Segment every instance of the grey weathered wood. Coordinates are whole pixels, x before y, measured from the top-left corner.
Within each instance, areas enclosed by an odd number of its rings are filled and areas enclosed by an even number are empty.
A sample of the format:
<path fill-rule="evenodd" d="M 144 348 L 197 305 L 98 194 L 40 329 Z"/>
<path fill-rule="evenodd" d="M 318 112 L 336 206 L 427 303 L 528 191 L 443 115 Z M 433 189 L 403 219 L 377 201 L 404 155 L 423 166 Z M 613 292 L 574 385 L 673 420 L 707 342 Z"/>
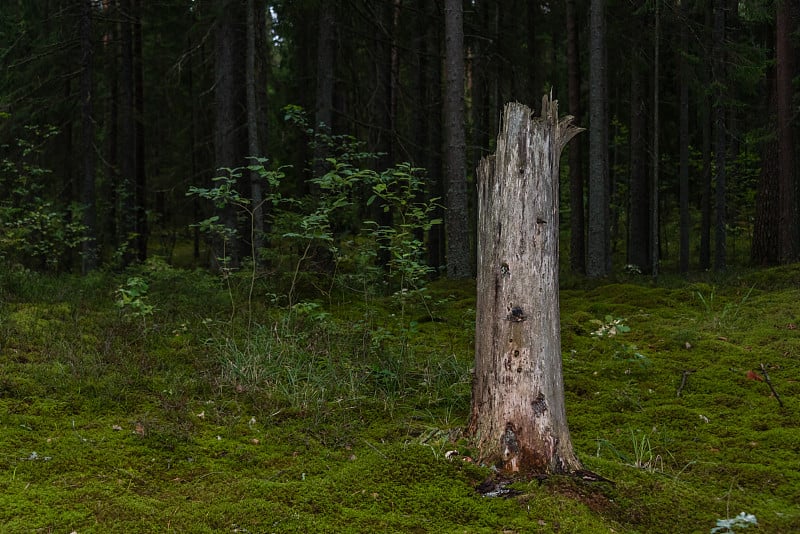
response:
<path fill-rule="evenodd" d="M 571 126 L 572 116 L 558 120 L 557 102 L 545 96 L 540 117 L 533 117 L 529 107 L 513 102 L 505 107 L 495 155 L 481 160 L 478 167 L 478 246 L 476 352 L 471 415 L 468 430 L 480 451 L 480 458 L 509 472 L 532 473 L 566 473 L 580 469 L 580 463 L 573 451 L 566 419 L 561 364 L 558 276 L 559 260 L 558 232 L 559 228 L 558 193 L 559 161 L 562 150 L 568 141 L 583 129 Z"/>

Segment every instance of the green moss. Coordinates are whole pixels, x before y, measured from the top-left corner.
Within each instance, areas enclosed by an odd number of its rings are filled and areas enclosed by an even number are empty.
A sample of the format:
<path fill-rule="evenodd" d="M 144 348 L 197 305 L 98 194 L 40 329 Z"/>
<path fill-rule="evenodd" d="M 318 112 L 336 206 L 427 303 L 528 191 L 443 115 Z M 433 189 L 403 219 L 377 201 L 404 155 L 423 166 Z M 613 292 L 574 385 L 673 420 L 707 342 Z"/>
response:
<path fill-rule="evenodd" d="M 459 432 L 468 419 L 476 299 L 470 283 L 440 281 L 413 298 L 330 295 L 308 314 L 291 317 L 266 294 L 275 287 L 259 282 L 249 331 L 244 287 L 234 287 L 234 305 L 218 280 L 205 274 L 144 265 L 140 273 L 151 280 L 149 297 L 159 310 L 144 324 L 122 321 L 113 307 L 113 292 L 125 277 L 51 278 L 28 273 L 7 274 L 1 280 L 0 332 L 0 523 L 4 532 L 56 531 L 101 532 L 501 532 L 709 532 L 718 519 L 744 511 L 756 515 L 762 532 L 800 532 L 798 393 L 797 268 L 782 268 L 691 282 L 674 279 L 660 287 L 634 276 L 615 284 L 574 280 L 561 292 L 563 361 L 568 419 L 575 449 L 587 468 L 615 482 L 591 484 L 564 477 L 514 484 L 523 493 L 510 499 L 483 498 L 473 489 L 491 472 L 460 460 L 445 460 L 447 450 L 472 454 Z M 590 335 L 607 315 L 623 319 L 630 330 L 609 338 Z M 784 405 L 781 409 L 766 383 L 753 378 L 763 362 Z"/>

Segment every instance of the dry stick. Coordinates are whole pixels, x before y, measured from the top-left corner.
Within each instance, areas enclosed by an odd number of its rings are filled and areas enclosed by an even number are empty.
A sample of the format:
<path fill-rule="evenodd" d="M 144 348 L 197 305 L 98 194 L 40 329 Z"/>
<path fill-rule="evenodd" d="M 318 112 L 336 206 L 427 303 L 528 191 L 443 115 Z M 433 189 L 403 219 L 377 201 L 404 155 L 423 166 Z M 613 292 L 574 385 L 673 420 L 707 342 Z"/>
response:
<path fill-rule="evenodd" d="M 783 404 L 781 399 L 776 391 L 773 386 L 767 373 L 765 365 L 761 362 L 760 366 L 765 380 L 770 389 L 782 409 Z"/>
<path fill-rule="evenodd" d="M 685 386 L 689 375 L 695 371 L 687 370 L 683 370 L 682 375 L 681 382 L 677 391 L 676 397 L 680 397 L 683 389 Z"/>

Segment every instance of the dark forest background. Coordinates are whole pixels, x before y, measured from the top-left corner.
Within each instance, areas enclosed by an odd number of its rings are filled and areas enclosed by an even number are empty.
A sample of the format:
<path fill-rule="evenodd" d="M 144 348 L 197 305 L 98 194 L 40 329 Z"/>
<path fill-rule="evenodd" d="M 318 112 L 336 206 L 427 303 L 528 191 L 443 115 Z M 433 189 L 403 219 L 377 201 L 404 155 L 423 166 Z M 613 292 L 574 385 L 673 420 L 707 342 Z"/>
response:
<path fill-rule="evenodd" d="M 538 110 L 542 95 L 550 92 L 587 132 L 572 140 L 562 160 L 561 205 L 564 267 L 595 277 L 621 270 L 637 273 L 723 269 L 730 265 L 789 263 L 798 260 L 798 239 L 798 2 L 786 0 L 609 1 L 293 0 L 3 0 L 0 18 L 0 257 L 7 266 L 79 272 L 106 266 L 117 268 L 157 255 L 175 264 L 238 268 L 252 257 L 267 270 L 281 263 L 279 251 L 316 259 L 303 267 L 325 271 L 347 243 L 374 244 L 373 265 L 392 263 L 391 253 L 425 252 L 416 260 L 449 277 L 470 277 L 475 267 L 475 168 L 480 158 L 492 153 L 503 104 L 517 100 Z"/>

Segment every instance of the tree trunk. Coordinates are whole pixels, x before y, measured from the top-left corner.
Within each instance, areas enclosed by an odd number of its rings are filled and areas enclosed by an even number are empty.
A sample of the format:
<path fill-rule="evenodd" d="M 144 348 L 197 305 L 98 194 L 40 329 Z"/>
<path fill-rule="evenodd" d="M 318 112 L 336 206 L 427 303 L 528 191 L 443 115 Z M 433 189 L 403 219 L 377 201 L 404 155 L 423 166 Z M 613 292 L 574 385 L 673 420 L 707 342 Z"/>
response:
<path fill-rule="evenodd" d="M 653 153 L 652 157 L 653 169 L 651 191 L 652 199 L 651 203 L 650 238 L 650 245 L 651 251 L 650 255 L 651 267 L 650 272 L 654 277 L 658 275 L 659 257 L 659 169 L 660 157 L 659 138 L 660 128 L 659 109 L 660 99 L 659 95 L 660 83 L 660 25 L 659 0 L 655 0 L 654 73 L 653 81 L 654 85 L 653 116 Z"/>
<path fill-rule="evenodd" d="M 759 178 L 759 185 L 756 199 L 751 258 L 753 263 L 760 266 L 777 265 L 780 261 L 780 244 L 779 240 L 780 228 L 779 218 L 780 214 L 780 197 L 778 185 L 778 146 L 776 140 L 767 140 L 762 149 L 762 163 Z"/>
<path fill-rule="evenodd" d="M 119 213 L 119 245 L 124 248 L 122 257 L 123 265 L 128 265 L 133 261 L 135 251 L 131 248 L 135 239 L 136 225 L 135 203 L 136 165 L 136 136 L 135 113 L 133 40 L 131 18 L 131 0 L 122 0 L 120 4 L 121 26 L 121 43 L 122 49 L 120 73 L 119 132 L 120 171 L 121 181 L 118 187 Z"/>
<path fill-rule="evenodd" d="M 314 128 L 321 135 L 332 133 L 334 84 L 335 40 L 335 6 L 333 2 L 323 2 L 320 7 L 316 62 L 315 121 Z M 325 143 L 317 142 L 314 148 L 314 173 L 316 177 L 324 175 L 329 166 L 325 160 L 330 156 L 328 147 Z"/>
<path fill-rule="evenodd" d="M 755 265 L 764 266 L 780 264 L 780 196 L 778 176 L 778 143 L 777 138 L 771 136 L 762 143 L 761 152 L 761 164 L 758 187 L 755 202 L 755 212 L 751 250 L 751 260 Z M 775 59 L 774 54 L 767 69 L 766 86 L 768 97 L 767 107 L 770 111 L 770 120 L 777 122 L 777 104 Z"/>
<path fill-rule="evenodd" d="M 256 9 L 255 0 L 247 0 L 246 29 L 246 107 L 248 143 L 248 157 L 262 157 L 258 131 L 258 114 L 257 97 L 256 40 L 257 31 L 256 24 Z M 263 197 L 261 179 L 257 171 L 249 171 L 250 197 L 252 209 L 252 223 L 250 234 L 253 259 L 254 264 L 259 264 L 259 252 L 262 248 L 262 242 L 264 231 L 264 222 L 262 206 Z M 250 163 L 256 163 L 252 159 Z"/>
<path fill-rule="evenodd" d="M 709 110 L 711 98 L 704 95 L 701 107 L 700 114 L 702 137 L 702 158 L 703 164 L 701 205 L 700 268 L 707 271 L 711 265 L 711 221 L 712 171 L 711 115 Z"/>
<path fill-rule="evenodd" d="M 92 96 L 93 62 L 93 51 L 91 38 L 92 18 L 92 6 L 90 0 L 82 0 L 81 5 L 80 34 L 82 59 L 81 64 L 82 69 L 80 89 L 82 124 L 82 132 L 83 174 L 81 190 L 81 202 L 83 209 L 84 240 L 82 244 L 82 272 L 85 274 L 97 267 L 97 235 L 95 189 L 94 129 Z"/>
<path fill-rule="evenodd" d="M 590 128 L 589 173 L 587 267 L 587 275 L 591 277 L 602 277 L 608 275 L 611 271 L 609 208 L 608 130 L 606 60 L 606 43 L 605 2 L 601 0 L 591 0 L 590 11 L 590 92 L 589 100 Z"/>
<path fill-rule="evenodd" d="M 110 0 L 104 7 L 104 31 L 101 62 L 109 96 L 102 115 L 107 129 L 103 143 L 104 156 L 100 158 L 103 180 L 98 181 L 99 197 L 106 200 L 106 211 L 101 216 L 105 222 L 98 227 L 98 256 L 102 257 L 102 250 L 117 250 L 120 244 L 119 213 L 119 191 L 121 182 L 119 145 L 120 141 L 120 102 L 121 96 L 119 58 L 121 54 L 120 24 L 118 22 L 118 1 Z"/>
<path fill-rule="evenodd" d="M 792 128 L 792 121 L 794 114 L 792 102 L 793 98 L 792 82 L 793 76 L 793 62 L 792 31 L 797 28 L 792 24 L 793 18 L 789 0 L 777 1 L 776 26 L 776 80 L 778 147 L 778 178 L 780 199 L 779 214 L 780 262 L 786 264 L 797 260 L 798 234 L 795 198 L 795 177 L 794 144 Z"/>
<path fill-rule="evenodd" d="M 689 52 L 688 47 L 688 32 L 687 28 L 688 16 L 688 8 L 682 2 L 680 8 L 680 47 L 678 60 L 679 68 L 679 146 L 680 155 L 679 172 L 680 238 L 679 253 L 679 272 L 683 274 L 687 273 L 689 269 L 690 251 L 690 233 L 691 219 L 689 209 L 689 85 L 687 56 Z"/>
<path fill-rule="evenodd" d="M 472 277 L 471 267 L 466 178 L 466 146 L 464 116 L 464 72 L 463 13 L 461 0 L 445 0 L 445 62 L 446 74 L 444 108 L 446 200 L 446 261 L 448 278 L 455 279 Z"/>
<path fill-rule="evenodd" d="M 142 27 L 141 18 L 142 0 L 132 0 L 132 11 L 131 15 L 132 23 L 133 51 L 134 77 L 134 118 L 136 155 L 134 219 L 136 238 L 136 259 L 140 262 L 146 261 L 149 232 L 147 216 L 147 181 L 145 157 L 144 99 Z"/>
<path fill-rule="evenodd" d="M 495 155 L 481 160 L 478 169 L 478 263 L 475 373 L 472 394 L 472 408 L 468 431 L 479 449 L 481 461 L 496 465 L 505 472 L 525 474 L 573 472 L 581 467 L 573 451 L 566 419 L 561 363 L 558 271 L 559 212 L 558 207 L 559 162 L 562 149 L 581 129 L 571 126 L 572 116 L 558 120 L 557 103 L 544 97 L 541 117 L 531 118 L 531 109 L 518 103 L 506 105 Z"/>
<path fill-rule="evenodd" d="M 215 167 L 222 172 L 226 169 L 232 169 L 244 163 L 240 157 L 239 134 L 241 124 L 239 90 L 243 80 L 238 69 L 238 61 L 241 50 L 237 36 L 237 22 L 241 21 L 240 3 L 230 0 L 220 0 L 219 5 L 220 9 L 215 38 L 215 130 L 214 135 Z M 212 243 L 213 252 L 212 267 L 236 268 L 240 265 L 238 232 L 236 210 L 232 205 L 218 208 L 217 214 L 227 230 L 227 237 L 217 236 Z"/>
<path fill-rule="evenodd" d="M 726 111 L 723 99 L 725 97 L 724 86 L 726 82 L 725 71 L 725 0 L 714 0 L 714 18 L 712 60 L 714 84 L 715 89 L 713 110 L 714 124 L 714 146 L 716 169 L 716 225 L 714 270 L 723 272 L 726 268 L 727 247 L 726 238 Z"/>
<path fill-rule="evenodd" d="M 650 272 L 651 263 L 650 230 L 650 188 L 647 169 L 647 112 L 643 82 L 641 48 L 637 46 L 636 51 L 631 57 L 630 126 L 630 174 L 628 202 L 628 232 L 627 263 L 636 266 L 643 272 Z"/>
<path fill-rule="evenodd" d="M 419 102 L 422 114 L 418 139 L 422 142 L 422 167 L 429 169 L 429 198 L 444 198 L 442 151 L 442 122 L 439 117 L 442 104 L 441 77 L 442 73 L 440 28 L 442 14 L 436 4 L 427 0 L 420 0 L 421 11 L 427 20 L 422 37 L 423 42 L 420 57 L 420 83 Z M 445 262 L 444 225 L 435 225 L 428 232 L 427 242 L 428 252 L 428 264 L 437 269 L 437 275 Z M 439 203 L 432 214 L 435 219 L 443 220 L 445 215 L 442 207 Z"/>
<path fill-rule="evenodd" d="M 580 273 L 585 273 L 585 225 L 584 202 L 584 179 L 581 144 L 580 140 L 576 138 L 569 143 L 570 206 L 570 266 L 573 272 Z M 575 0 L 566 0 L 567 46 L 567 55 L 569 110 L 577 124 L 582 122 L 581 107 L 580 70 L 579 51 L 575 4 Z"/>

